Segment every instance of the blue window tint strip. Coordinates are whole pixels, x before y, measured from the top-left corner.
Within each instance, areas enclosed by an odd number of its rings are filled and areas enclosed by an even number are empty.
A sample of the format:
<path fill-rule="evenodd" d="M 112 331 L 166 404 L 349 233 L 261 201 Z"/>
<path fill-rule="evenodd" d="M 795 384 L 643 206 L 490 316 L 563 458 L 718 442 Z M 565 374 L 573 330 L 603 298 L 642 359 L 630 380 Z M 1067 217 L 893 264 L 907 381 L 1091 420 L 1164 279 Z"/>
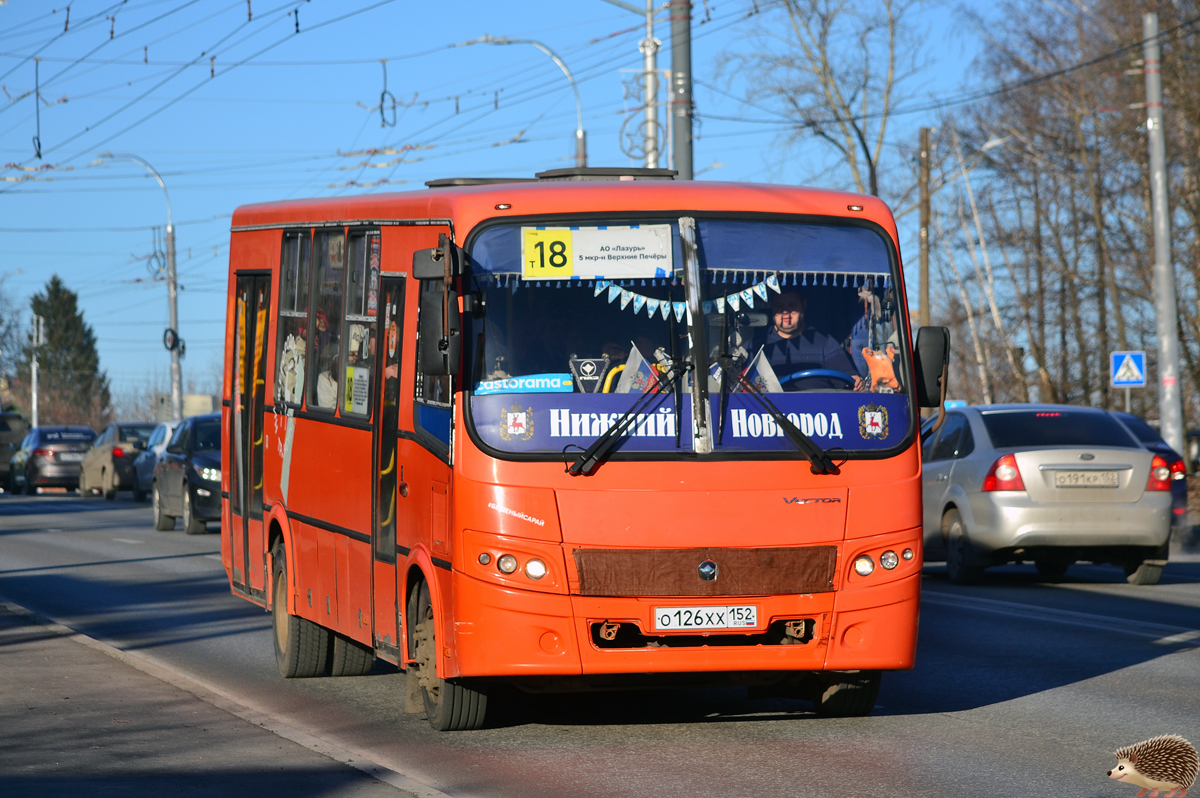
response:
<path fill-rule="evenodd" d="M 753 221 L 698 219 L 697 225 L 700 263 L 703 268 L 731 270 L 877 274 L 886 275 L 891 271 L 886 240 L 876 232 L 865 227 L 768 221 Z"/>
<path fill-rule="evenodd" d="M 450 443 L 452 419 L 452 412 L 450 408 L 428 405 L 419 401 L 415 403 L 416 413 L 416 423 L 419 428 L 433 436 L 448 447 Z"/>

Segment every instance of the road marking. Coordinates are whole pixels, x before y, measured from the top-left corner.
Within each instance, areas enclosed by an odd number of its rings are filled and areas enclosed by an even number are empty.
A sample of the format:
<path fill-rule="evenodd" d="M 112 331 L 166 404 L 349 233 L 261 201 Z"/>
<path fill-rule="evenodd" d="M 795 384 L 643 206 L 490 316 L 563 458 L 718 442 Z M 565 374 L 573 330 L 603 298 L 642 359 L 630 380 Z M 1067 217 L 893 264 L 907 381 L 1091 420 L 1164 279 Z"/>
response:
<path fill-rule="evenodd" d="M 219 554 L 209 554 L 204 556 L 209 559 L 213 559 L 217 561 L 222 561 L 222 556 Z"/>
<path fill-rule="evenodd" d="M 213 684 L 158 662 L 138 652 L 127 652 L 72 629 L 68 626 L 0 597 L 0 605 L 11 612 L 27 617 L 51 631 L 113 658 L 187 692 L 216 707 L 322 755 L 354 768 L 378 780 L 418 798 L 452 798 L 447 794 L 405 773 L 395 766 L 389 767 L 374 761 L 366 754 L 305 732 L 272 715 L 270 711 L 239 698 Z"/>
<path fill-rule="evenodd" d="M 1073 611 L 1034 606 L 1026 604 L 970 596 L 922 591 L 921 602 L 950 607 L 965 607 L 989 613 L 1028 620 L 1037 620 L 1119 633 L 1152 640 L 1155 644 L 1166 645 L 1191 642 L 1200 640 L 1200 631 L 1185 628 Z"/>
<path fill-rule="evenodd" d="M 139 545 L 145 542 L 144 541 L 138 540 L 129 539 L 121 538 L 113 538 L 114 541 L 129 544 Z"/>

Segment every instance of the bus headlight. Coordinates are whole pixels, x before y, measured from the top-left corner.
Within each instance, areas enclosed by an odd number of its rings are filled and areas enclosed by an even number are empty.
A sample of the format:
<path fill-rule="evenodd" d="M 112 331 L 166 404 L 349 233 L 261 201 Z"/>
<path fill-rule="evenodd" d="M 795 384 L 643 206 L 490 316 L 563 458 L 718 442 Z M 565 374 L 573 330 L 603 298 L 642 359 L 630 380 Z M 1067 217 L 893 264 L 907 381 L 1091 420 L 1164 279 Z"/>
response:
<path fill-rule="evenodd" d="M 517 558 L 510 554 L 503 554 L 498 558 L 497 563 L 498 570 L 504 574 L 512 574 L 517 570 L 518 564 Z"/>
<path fill-rule="evenodd" d="M 854 562 L 854 568 L 857 574 L 861 576 L 868 576 L 874 571 L 875 565 L 871 557 L 867 555 L 860 555 Z"/>
<path fill-rule="evenodd" d="M 547 573 L 547 569 L 545 565 L 541 560 L 535 559 L 530 559 L 525 566 L 525 572 L 528 577 L 533 580 L 538 580 L 544 577 Z"/>
<path fill-rule="evenodd" d="M 887 550 L 880 557 L 880 565 L 886 570 L 891 570 L 897 567 L 899 563 L 899 557 L 893 550 Z"/>

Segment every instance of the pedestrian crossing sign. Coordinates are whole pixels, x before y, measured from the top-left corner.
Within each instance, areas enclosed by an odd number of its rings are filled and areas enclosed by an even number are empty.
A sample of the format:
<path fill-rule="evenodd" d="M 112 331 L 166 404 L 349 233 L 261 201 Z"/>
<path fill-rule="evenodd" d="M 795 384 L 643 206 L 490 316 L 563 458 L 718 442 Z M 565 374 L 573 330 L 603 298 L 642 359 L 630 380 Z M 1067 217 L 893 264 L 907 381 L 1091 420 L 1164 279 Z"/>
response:
<path fill-rule="evenodd" d="M 1111 383 L 1113 387 L 1146 387 L 1145 351 L 1112 352 L 1110 365 Z"/>

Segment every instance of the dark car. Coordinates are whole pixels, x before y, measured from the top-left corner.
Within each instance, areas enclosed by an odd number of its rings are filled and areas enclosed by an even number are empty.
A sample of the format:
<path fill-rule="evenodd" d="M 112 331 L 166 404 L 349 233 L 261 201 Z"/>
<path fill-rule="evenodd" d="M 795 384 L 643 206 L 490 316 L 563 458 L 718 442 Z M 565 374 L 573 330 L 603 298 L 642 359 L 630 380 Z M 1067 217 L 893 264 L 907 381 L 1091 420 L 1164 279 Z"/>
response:
<path fill-rule="evenodd" d="M 79 477 L 80 493 L 83 497 L 99 490 L 106 499 L 113 500 L 119 490 L 134 490 L 135 484 L 133 462 L 143 449 L 157 424 L 147 422 L 111 423 L 94 441 L 83 462 Z"/>
<path fill-rule="evenodd" d="M 32 496 L 42 487 L 63 487 L 71 490 L 78 486 L 81 464 L 96 434 L 89 426 L 38 426 L 29 431 L 10 460 L 9 481 L 9 490 L 14 493 L 23 490 Z"/>
<path fill-rule="evenodd" d="M 11 412 L 2 412 L 0 416 L 0 485 L 7 489 L 9 485 L 9 462 L 11 457 L 16 451 L 29 430 L 28 424 L 19 413 Z"/>
<path fill-rule="evenodd" d="M 1173 526 L 1184 526 L 1187 522 L 1187 494 L 1186 465 L 1182 456 L 1177 452 L 1163 439 L 1158 431 L 1141 419 L 1128 413 L 1114 411 L 1112 414 L 1122 422 L 1146 448 L 1162 456 L 1168 463 L 1171 473 L 1172 508 Z"/>
<path fill-rule="evenodd" d="M 182 517 L 185 531 L 189 534 L 199 534 L 206 531 L 206 521 L 220 519 L 221 469 L 220 412 L 185 419 L 176 429 L 155 468 L 151 489 L 155 526 L 160 532 L 174 529 L 176 518 Z"/>
<path fill-rule="evenodd" d="M 179 422 L 175 420 L 159 423 L 146 443 L 146 448 L 134 461 L 135 480 L 134 493 L 135 500 L 144 501 L 150 492 L 156 465 Z"/>

